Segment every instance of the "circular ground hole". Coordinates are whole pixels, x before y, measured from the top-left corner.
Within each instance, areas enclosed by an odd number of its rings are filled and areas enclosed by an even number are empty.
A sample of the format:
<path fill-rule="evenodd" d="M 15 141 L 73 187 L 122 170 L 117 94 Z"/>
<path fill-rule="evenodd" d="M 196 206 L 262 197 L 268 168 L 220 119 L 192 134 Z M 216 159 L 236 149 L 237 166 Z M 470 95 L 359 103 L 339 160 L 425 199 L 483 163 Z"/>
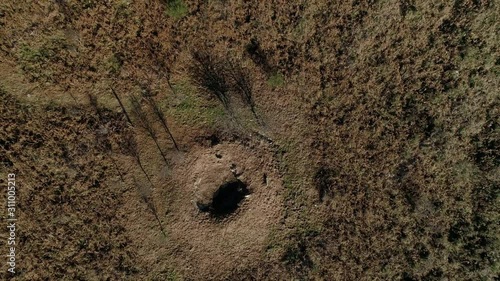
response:
<path fill-rule="evenodd" d="M 225 183 L 219 187 L 213 196 L 212 202 L 210 207 L 205 210 L 208 211 L 212 214 L 216 216 L 224 216 L 232 213 L 238 208 L 239 204 L 245 197 L 249 192 L 246 184 L 241 181 L 236 179 L 232 181 Z"/>

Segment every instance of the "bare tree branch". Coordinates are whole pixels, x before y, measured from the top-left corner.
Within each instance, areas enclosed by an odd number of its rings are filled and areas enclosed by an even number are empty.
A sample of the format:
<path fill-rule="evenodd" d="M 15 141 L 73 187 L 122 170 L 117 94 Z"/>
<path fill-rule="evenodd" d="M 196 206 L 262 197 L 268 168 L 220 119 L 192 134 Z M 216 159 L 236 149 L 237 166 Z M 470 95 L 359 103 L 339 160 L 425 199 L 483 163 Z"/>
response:
<path fill-rule="evenodd" d="M 120 107 L 121 107 L 123 112 L 126 117 L 128 122 L 132 125 L 133 125 L 133 124 L 123 104 L 121 100 L 113 88 L 111 86 L 111 90 L 114 96 L 117 100 L 119 103 Z"/>
<path fill-rule="evenodd" d="M 154 216 L 157 221 L 161 231 L 166 238 L 166 234 L 160 219 L 158 215 L 158 212 L 153 199 L 151 187 L 146 184 L 138 183 L 134 176 L 133 180 L 138 192 L 140 197 Z"/>
<path fill-rule="evenodd" d="M 141 127 L 143 127 L 151 138 L 152 138 L 160 153 L 165 162 L 165 163 L 169 164 L 158 142 L 158 139 L 155 131 L 148 119 L 145 113 L 142 109 L 142 107 L 139 100 L 135 95 L 131 95 L 130 100 L 132 105 L 132 109 L 134 113 L 138 119 L 140 123 Z"/>
<path fill-rule="evenodd" d="M 156 102 L 151 98 L 149 98 L 148 101 L 154 112 L 160 121 L 165 131 L 169 136 L 173 143 L 177 151 L 179 151 L 179 148 L 168 126 L 168 124 L 165 117 L 163 112 L 161 110 Z"/>

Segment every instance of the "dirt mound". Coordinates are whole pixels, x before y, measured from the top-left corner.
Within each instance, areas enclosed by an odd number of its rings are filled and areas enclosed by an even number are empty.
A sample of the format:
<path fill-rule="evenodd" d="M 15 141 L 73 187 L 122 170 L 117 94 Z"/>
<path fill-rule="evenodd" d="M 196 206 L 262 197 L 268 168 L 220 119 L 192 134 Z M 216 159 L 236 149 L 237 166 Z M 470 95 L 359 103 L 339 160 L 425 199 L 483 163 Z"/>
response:
<path fill-rule="evenodd" d="M 202 147 L 194 148 L 186 157 L 183 162 L 178 164 L 173 172 L 178 189 L 171 201 L 176 205 L 170 207 L 171 213 L 168 238 L 179 246 L 175 254 L 176 268 L 191 268 L 189 275 L 210 276 L 217 276 L 255 265 L 262 254 L 268 234 L 281 218 L 282 205 L 281 200 L 281 180 L 273 163 L 273 157 L 263 144 L 251 149 L 237 143 L 222 143 L 210 148 Z"/>
<path fill-rule="evenodd" d="M 216 151 L 215 155 L 205 158 L 200 159 L 200 163 L 196 164 L 194 175 L 196 179 L 195 184 L 195 203 L 199 210 L 203 212 L 208 212 L 216 216 L 224 216 L 230 214 L 238 208 L 240 203 L 249 192 L 246 183 L 238 179 L 243 172 L 237 173 L 237 164 L 222 158 L 222 154 Z"/>

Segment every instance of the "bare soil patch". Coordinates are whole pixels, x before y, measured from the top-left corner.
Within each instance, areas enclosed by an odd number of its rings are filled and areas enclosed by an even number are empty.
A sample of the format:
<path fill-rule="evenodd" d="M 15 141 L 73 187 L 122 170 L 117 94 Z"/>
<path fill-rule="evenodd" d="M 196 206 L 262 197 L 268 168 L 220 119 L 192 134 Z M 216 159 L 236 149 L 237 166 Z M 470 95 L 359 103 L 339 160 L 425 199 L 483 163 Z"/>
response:
<path fill-rule="evenodd" d="M 177 163 L 173 171 L 173 181 L 180 187 L 176 193 L 172 194 L 176 206 L 171 206 L 174 210 L 169 216 L 169 237 L 184 247 L 174 260 L 181 268 L 189 268 L 198 276 L 221 276 L 235 270 L 254 266 L 262 257 L 266 243 L 266 237 L 279 222 L 282 215 L 282 185 L 273 157 L 264 144 L 257 145 L 251 149 L 239 143 L 223 142 L 212 147 L 194 147 L 181 163 Z M 209 198 L 211 202 L 210 211 L 206 213 L 199 210 L 198 200 Z M 265 173 L 267 178 L 266 182 L 261 181 Z"/>

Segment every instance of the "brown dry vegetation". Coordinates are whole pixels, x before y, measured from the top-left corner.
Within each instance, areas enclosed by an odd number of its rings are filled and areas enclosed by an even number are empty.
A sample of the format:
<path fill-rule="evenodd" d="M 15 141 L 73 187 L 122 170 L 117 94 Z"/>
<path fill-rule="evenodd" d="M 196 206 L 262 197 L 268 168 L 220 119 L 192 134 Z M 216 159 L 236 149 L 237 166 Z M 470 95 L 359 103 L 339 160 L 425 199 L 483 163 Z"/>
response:
<path fill-rule="evenodd" d="M 0 277 L 24 280 L 497 280 L 500 273 L 499 208 L 499 29 L 500 4 L 492 0 L 417 1 L 407 0 L 329 1 L 189 1 L 185 0 L 43 1 L 6 1 L 0 2 L 0 134 L 1 184 L 5 187 L 6 173 L 15 172 L 18 184 L 19 216 L 17 273 L 12 277 L 2 270 Z M 193 183 L 218 156 L 246 166 L 250 195 L 233 215 L 220 220 L 198 212 L 194 203 Z"/>

